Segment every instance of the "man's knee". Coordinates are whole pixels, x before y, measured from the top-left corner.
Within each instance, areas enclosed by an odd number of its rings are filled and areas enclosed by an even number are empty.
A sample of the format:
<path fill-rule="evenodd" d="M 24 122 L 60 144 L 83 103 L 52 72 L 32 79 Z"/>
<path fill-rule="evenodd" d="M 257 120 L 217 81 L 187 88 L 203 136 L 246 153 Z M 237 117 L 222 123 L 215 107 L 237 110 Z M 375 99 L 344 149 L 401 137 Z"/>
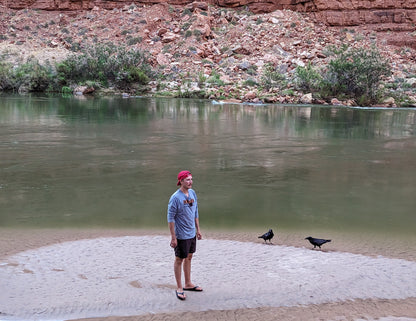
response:
<path fill-rule="evenodd" d="M 175 260 L 175 264 L 181 265 L 185 259 L 183 258 L 177 257 L 176 255 Z"/>

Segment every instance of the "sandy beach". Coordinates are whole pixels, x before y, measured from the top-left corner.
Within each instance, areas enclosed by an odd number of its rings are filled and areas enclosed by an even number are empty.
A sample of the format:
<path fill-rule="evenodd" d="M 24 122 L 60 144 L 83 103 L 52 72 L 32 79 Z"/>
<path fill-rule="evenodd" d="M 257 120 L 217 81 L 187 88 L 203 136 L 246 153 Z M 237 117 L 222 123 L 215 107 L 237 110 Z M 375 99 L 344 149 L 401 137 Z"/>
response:
<path fill-rule="evenodd" d="M 194 281 L 204 287 L 204 293 L 189 293 L 186 302 L 178 301 L 174 295 L 174 281 L 171 269 L 173 260 L 168 244 L 168 231 L 159 230 L 41 229 L 0 229 L 0 320 L 104 320 L 108 321 L 157 320 L 361 320 L 405 321 L 416 319 L 416 238 L 396 238 L 356 234 L 314 235 L 333 238 L 332 242 L 325 245 L 322 250 L 312 250 L 312 246 L 304 239 L 307 235 L 302 231 L 276 233 L 272 246 L 264 244 L 255 231 L 205 231 L 194 259 Z M 224 255 L 218 258 L 218 250 Z"/>

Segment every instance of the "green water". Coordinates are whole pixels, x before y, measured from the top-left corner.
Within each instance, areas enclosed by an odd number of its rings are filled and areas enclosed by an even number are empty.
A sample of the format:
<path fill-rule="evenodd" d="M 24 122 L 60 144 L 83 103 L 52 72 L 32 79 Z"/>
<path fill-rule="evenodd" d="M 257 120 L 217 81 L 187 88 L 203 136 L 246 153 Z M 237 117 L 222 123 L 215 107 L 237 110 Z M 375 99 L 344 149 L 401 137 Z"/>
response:
<path fill-rule="evenodd" d="M 403 234 L 414 234 L 416 223 L 416 109 L 355 109 L 343 107 L 270 105 L 264 106 L 215 104 L 209 101 L 162 99 L 97 99 L 2 95 L 0 99 L 0 227 L 166 227 L 166 210 L 168 199 L 176 188 L 176 175 L 180 170 L 190 169 L 194 177 L 194 188 L 198 193 L 201 225 L 211 228 L 258 228 L 262 230 L 271 227 L 292 229 L 361 230 L 372 232 L 394 231 Z"/>

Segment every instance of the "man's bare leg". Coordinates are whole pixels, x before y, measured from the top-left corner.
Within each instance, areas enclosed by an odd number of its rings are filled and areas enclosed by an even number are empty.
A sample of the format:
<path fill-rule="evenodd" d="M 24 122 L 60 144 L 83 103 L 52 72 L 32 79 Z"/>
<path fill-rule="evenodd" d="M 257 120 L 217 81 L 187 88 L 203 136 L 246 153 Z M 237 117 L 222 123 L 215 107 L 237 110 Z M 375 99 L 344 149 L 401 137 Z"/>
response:
<path fill-rule="evenodd" d="M 191 281 L 191 262 L 193 254 L 191 253 L 189 254 L 188 254 L 187 258 L 184 259 L 183 267 L 185 279 L 185 288 L 189 288 L 194 287 L 194 286 Z"/>
<path fill-rule="evenodd" d="M 182 282 L 181 280 L 182 270 L 182 266 L 184 261 L 185 260 L 178 257 L 175 257 L 174 266 L 174 273 L 177 285 L 177 295 L 181 298 L 185 299 L 187 297 L 186 296 L 183 292 Z M 185 266 L 184 269 L 185 271 Z"/>

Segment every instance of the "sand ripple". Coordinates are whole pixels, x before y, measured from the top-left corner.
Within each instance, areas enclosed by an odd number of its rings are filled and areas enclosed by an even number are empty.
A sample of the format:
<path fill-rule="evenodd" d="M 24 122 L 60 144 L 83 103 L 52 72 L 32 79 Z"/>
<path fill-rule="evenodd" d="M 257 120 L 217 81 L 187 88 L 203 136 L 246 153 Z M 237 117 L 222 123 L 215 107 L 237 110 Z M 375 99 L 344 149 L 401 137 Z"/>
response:
<path fill-rule="evenodd" d="M 203 240 L 198 243 L 198 249 L 193 262 L 193 281 L 205 288 L 203 293 L 188 292 L 188 299 L 184 302 L 177 300 L 174 294 L 173 263 L 173 252 L 169 245 L 169 238 L 165 236 L 126 236 L 66 242 L 23 252 L 0 261 L 0 320 L 57 320 L 115 315 L 135 315 L 179 311 L 200 311 L 247 308 L 291 306 L 370 298 L 403 299 L 416 296 L 416 262 L 382 257 L 375 258 L 350 253 L 317 251 L 311 249 L 224 240 Z"/>

